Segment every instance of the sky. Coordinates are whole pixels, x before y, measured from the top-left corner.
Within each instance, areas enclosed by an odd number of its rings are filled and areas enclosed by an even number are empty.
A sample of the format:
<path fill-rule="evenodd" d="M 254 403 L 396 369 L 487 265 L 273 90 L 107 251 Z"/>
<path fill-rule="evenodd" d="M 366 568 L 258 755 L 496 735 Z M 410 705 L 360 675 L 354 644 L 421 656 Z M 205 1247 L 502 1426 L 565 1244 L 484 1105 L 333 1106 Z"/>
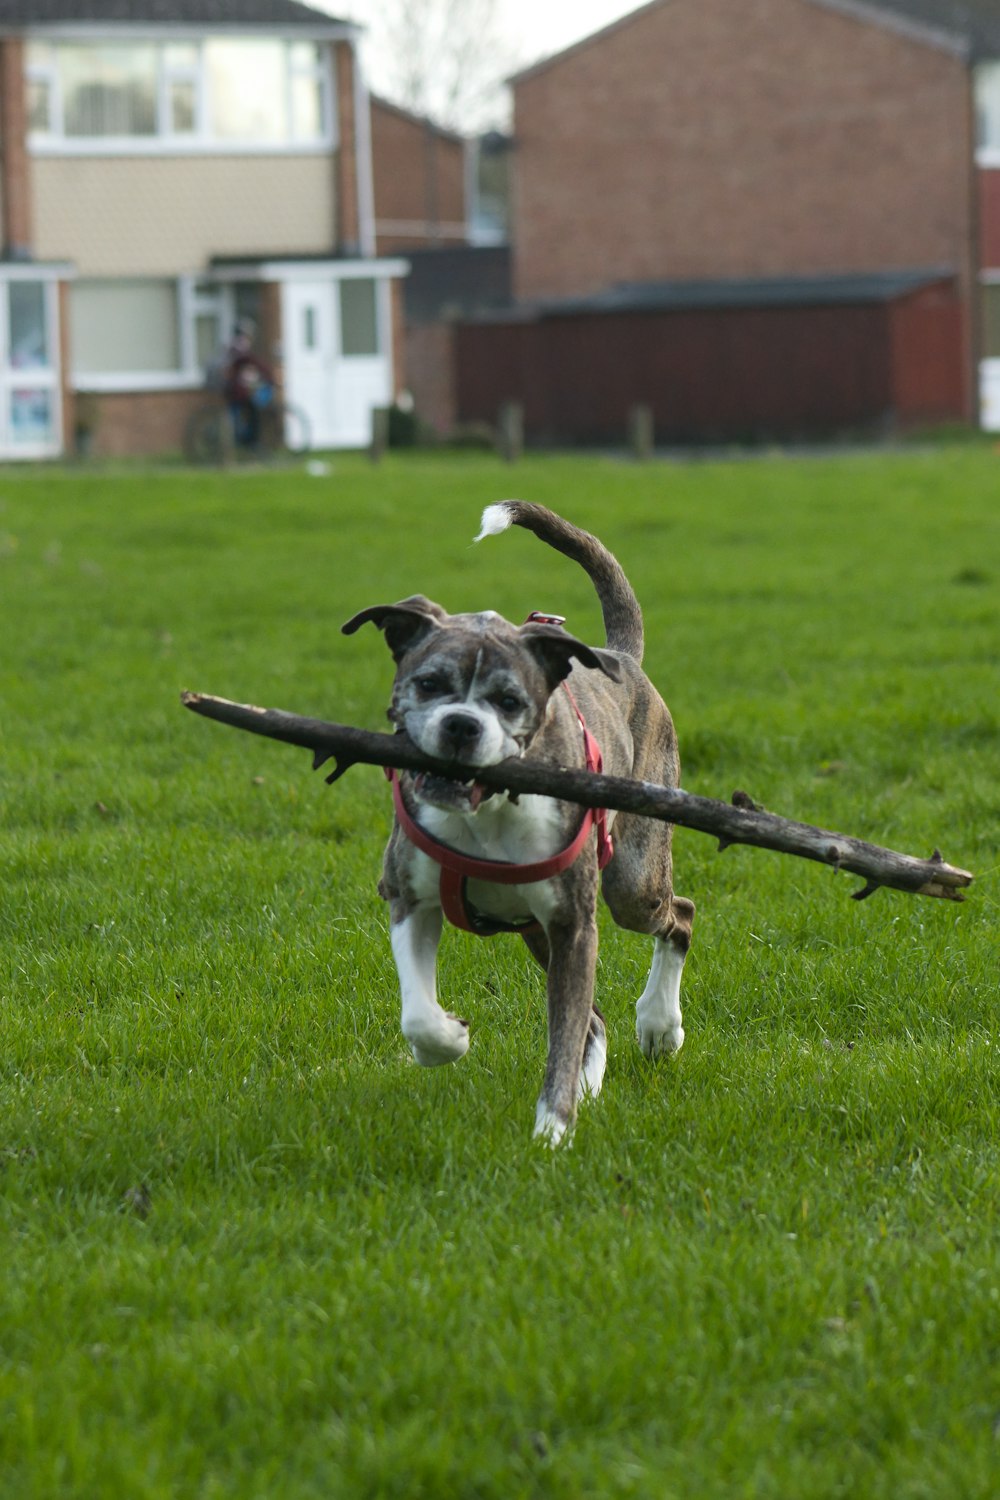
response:
<path fill-rule="evenodd" d="M 493 0 L 496 29 L 504 56 L 498 58 L 498 78 L 560 50 L 641 6 L 642 0 L 540 0 Z M 380 21 L 393 7 L 393 0 L 309 0 L 313 5 L 341 17 L 358 21 L 368 29 L 363 52 L 368 79 L 375 90 L 391 96 L 392 60 L 384 53 L 384 42 L 380 34 Z M 507 124 L 504 118 L 466 120 L 466 128 L 476 129 L 488 124 Z M 502 95 L 487 110 L 504 112 Z M 426 0 L 427 6 L 443 6 L 447 0 Z M 420 0 L 409 0 L 419 10 Z"/>
<path fill-rule="evenodd" d="M 517 42 L 522 43 L 531 60 L 557 51 L 638 7 L 642 0 L 574 0 L 571 4 L 560 0 L 498 0 L 504 29 Z"/>

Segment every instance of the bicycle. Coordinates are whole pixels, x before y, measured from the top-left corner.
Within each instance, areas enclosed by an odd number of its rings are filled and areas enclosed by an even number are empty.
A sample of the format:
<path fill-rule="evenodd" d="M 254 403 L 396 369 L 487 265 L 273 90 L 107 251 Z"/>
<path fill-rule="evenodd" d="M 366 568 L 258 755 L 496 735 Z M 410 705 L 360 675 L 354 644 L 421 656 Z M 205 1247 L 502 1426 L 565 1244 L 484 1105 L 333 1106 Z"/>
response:
<path fill-rule="evenodd" d="M 219 400 L 196 408 L 186 423 L 183 442 L 184 453 L 189 462 L 198 465 L 219 465 L 246 457 L 259 461 L 299 455 L 308 451 L 311 445 L 310 423 L 301 409 L 285 402 L 272 385 L 260 385 L 252 397 L 257 416 L 251 430 L 245 414 Z"/>

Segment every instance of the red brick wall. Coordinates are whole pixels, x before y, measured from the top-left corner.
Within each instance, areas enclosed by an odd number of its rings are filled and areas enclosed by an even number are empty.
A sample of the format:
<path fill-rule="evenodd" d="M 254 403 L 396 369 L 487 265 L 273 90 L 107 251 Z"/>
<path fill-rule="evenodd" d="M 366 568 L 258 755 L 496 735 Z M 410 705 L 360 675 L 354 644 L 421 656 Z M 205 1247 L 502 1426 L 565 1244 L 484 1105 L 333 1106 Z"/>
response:
<path fill-rule="evenodd" d="M 1000 270 L 1000 169 L 985 169 L 978 172 L 980 241 L 979 249 L 980 263 L 983 269 Z"/>
<path fill-rule="evenodd" d="M 338 121 L 338 145 L 335 158 L 337 233 L 337 248 L 343 252 L 358 253 L 360 246 L 360 219 L 357 165 L 357 130 L 354 83 L 355 56 L 349 42 L 334 43 L 334 63 Z"/>
<path fill-rule="evenodd" d="M 378 99 L 371 100 L 373 174 L 377 249 L 379 254 L 391 254 L 402 250 L 436 244 L 463 243 L 466 237 L 465 141 Z"/>
<path fill-rule="evenodd" d="M 622 280 L 747 276 L 941 265 L 957 268 L 966 282 L 972 271 L 971 83 L 966 65 L 956 56 L 811 0 L 664 0 L 519 81 L 515 89 L 514 215 L 515 291 L 520 298 L 585 293 Z"/>
<path fill-rule="evenodd" d="M 31 252 L 33 241 L 30 170 L 26 142 L 26 109 L 23 42 L 18 38 L 8 37 L 0 40 L 0 172 L 2 176 L 2 236 L 4 253 L 23 256 Z"/>
<path fill-rule="evenodd" d="M 95 457 L 124 457 L 177 454 L 181 451 L 186 421 L 196 407 L 213 399 L 211 392 L 200 389 L 192 391 L 173 391 L 77 395 L 77 413 L 93 419 L 93 434 L 91 452 Z M 67 438 L 67 446 L 72 442 L 71 433 Z"/>
<path fill-rule="evenodd" d="M 422 421 L 432 426 L 439 435 L 446 436 L 454 428 L 457 418 L 455 374 L 455 324 L 441 322 L 412 326 L 407 331 L 406 350 L 408 387 L 414 399 L 416 412 Z"/>

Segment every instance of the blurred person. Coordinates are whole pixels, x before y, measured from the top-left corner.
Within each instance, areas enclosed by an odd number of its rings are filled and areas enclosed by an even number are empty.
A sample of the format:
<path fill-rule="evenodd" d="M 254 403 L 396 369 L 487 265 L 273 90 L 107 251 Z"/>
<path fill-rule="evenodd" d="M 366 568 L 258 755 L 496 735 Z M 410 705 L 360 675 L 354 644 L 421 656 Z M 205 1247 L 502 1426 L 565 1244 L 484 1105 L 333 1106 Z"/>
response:
<path fill-rule="evenodd" d="M 257 446 L 260 433 L 261 409 L 270 397 L 274 382 L 273 371 L 253 349 L 254 326 L 248 319 L 237 324 L 225 357 L 223 393 L 231 414 L 235 441 L 238 446 L 252 448 Z"/>

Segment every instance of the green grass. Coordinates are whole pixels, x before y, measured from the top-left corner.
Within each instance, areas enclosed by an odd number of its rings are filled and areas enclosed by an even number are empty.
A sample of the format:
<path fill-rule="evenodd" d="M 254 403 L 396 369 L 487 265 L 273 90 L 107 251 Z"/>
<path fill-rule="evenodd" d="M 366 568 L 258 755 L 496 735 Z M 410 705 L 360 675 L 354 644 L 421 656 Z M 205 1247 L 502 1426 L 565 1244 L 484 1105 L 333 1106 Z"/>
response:
<path fill-rule="evenodd" d="M 997 946 L 1000 746 L 1000 459 L 989 449 L 946 447 L 928 454 L 632 467 L 596 459 L 529 460 L 511 471 L 487 459 L 337 460 L 332 474 L 0 473 L 0 1495 L 16 1500 L 531 1497 L 836 1497 L 913 1500 L 995 1496 L 1000 1472 Z M 557 609 L 584 638 L 601 638 L 588 580 L 527 534 L 469 547 L 482 506 L 513 492 L 552 505 L 603 536 L 620 556 L 647 611 L 648 669 L 674 708 L 689 790 L 725 798 L 739 785 L 773 810 L 925 856 L 935 845 L 978 878 L 964 906 L 882 892 L 860 906 L 847 898 L 858 882 L 794 859 L 677 834 L 677 888 L 699 904 L 685 991 L 686 1048 L 669 1065 L 648 1066 L 631 1037 L 648 951 L 603 920 L 599 983 L 612 1049 L 603 1097 L 582 1111 L 572 1149 L 548 1154 L 529 1138 L 545 1048 L 543 991 L 521 944 L 448 933 L 442 951 L 442 992 L 473 1024 L 471 1055 L 454 1069 L 419 1071 L 403 1046 L 377 870 L 391 812 L 382 778 L 363 768 L 328 790 L 302 753 L 195 719 L 177 705 L 184 687 L 382 728 L 392 666 L 376 631 L 345 640 L 338 625 L 361 607 L 422 590 L 451 608 Z"/>

